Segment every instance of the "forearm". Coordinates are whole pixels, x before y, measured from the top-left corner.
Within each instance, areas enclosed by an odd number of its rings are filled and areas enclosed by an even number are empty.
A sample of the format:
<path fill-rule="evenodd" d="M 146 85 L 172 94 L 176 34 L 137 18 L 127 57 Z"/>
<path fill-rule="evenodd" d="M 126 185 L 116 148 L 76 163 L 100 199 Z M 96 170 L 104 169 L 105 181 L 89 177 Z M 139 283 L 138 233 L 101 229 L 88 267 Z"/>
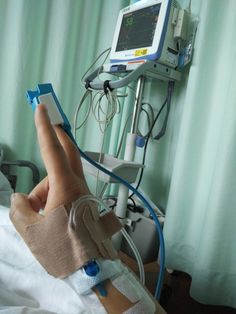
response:
<path fill-rule="evenodd" d="M 135 310 L 139 313 L 145 313 L 140 311 L 144 310 L 146 314 L 147 313 L 164 314 L 166 313 L 162 308 L 158 302 L 151 296 L 149 294 L 144 287 L 142 287 L 138 282 L 138 288 L 136 284 L 136 288 L 142 293 L 142 297 L 137 300 L 132 302 L 127 296 L 123 294 L 113 285 L 111 280 L 109 280 L 104 283 L 106 289 L 108 293 L 108 297 L 101 297 L 97 288 L 93 288 L 93 290 L 108 313 L 113 314 L 128 313 L 132 308 L 132 314 Z M 130 283 L 127 278 L 123 283 L 127 287 Z"/>

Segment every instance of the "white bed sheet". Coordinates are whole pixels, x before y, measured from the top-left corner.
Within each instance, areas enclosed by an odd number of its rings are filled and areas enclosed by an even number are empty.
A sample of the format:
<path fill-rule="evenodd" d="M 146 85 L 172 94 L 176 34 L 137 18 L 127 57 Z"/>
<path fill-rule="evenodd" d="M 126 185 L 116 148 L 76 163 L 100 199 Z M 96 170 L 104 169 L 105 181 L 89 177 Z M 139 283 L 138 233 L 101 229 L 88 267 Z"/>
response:
<path fill-rule="evenodd" d="M 22 313 L 47 313 L 70 314 L 89 313 L 104 314 L 106 313 L 94 293 L 85 297 L 79 296 L 77 292 L 64 281 L 50 276 L 46 272 L 34 257 L 30 251 L 16 231 L 9 218 L 9 208 L 0 205 L 0 313 L 10 313 L 15 314 Z M 86 305 L 89 301 L 90 307 L 90 311 Z"/>
<path fill-rule="evenodd" d="M 0 313 L 13 314 L 29 314 L 39 313 L 44 314 L 48 313 L 67 314 L 93 313 L 100 314 L 106 313 L 94 293 L 84 297 L 79 295 L 69 284 L 62 280 L 54 278 L 47 273 L 34 257 L 10 221 L 9 216 L 10 197 L 13 192 L 9 183 L 5 176 L 0 172 Z M 90 309 L 88 309 L 88 301 L 90 305 Z"/>

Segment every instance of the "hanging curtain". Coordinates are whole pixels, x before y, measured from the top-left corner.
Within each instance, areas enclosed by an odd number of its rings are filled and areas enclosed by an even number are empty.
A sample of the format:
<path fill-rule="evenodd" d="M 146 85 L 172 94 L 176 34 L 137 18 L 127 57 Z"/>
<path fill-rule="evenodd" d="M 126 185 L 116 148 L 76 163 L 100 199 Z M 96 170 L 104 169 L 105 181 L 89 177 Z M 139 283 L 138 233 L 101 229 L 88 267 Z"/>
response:
<path fill-rule="evenodd" d="M 194 0 L 191 4 L 199 7 L 199 26 L 196 39 L 194 59 L 189 74 L 186 89 L 185 98 L 182 97 L 180 125 L 168 199 L 164 233 L 166 248 L 166 266 L 173 269 L 183 271 L 191 275 L 192 280 L 190 292 L 193 298 L 203 303 L 221 305 L 226 305 L 236 308 L 236 243 L 235 239 L 236 221 L 236 178 L 235 174 L 236 164 L 236 99 L 235 95 L 236 47 L 235 39 L 236 19 L 236 2 L 232 0 L 206 0 L 198 4 Z"/>
<path fill-rule="evenodd" d="M 119 10 L 129 4 L 128 0 L 107 1 L 103 0 L 39 0 L 0 0 L 0 40 L 1 44 L 0 55 L 0 143 L 4 146 L 5 156 L 8 160 L 24 159 L 36 163 L 42 171 L 43 167 L 38 150 L 32 112 L 26 100 L 26 90 L 30 89 L 34 90 L 39 83 L 52 83 L 55 91 L 63 107 L 71 122 L 73 121 L 73 117 L 76 106 L 85 90 L 81 83 L 81 79 L 83 74 L 102 51 L 111 46 L 116 20 Z M 97 145 L 97 136 L 90 136 L 96 133 L 96 124 L 93 120 L 91 125 L 85 127 L 80 135 L 79 142 L 83 149 L 88 143 Z M 27 192 L 31 187 L 31 173 L 27 174 L 25 170 L 19 170 L 19 180 L 16 189 L 21 192 Z M 87 128 L 90 132 L 88 136 Z"/>

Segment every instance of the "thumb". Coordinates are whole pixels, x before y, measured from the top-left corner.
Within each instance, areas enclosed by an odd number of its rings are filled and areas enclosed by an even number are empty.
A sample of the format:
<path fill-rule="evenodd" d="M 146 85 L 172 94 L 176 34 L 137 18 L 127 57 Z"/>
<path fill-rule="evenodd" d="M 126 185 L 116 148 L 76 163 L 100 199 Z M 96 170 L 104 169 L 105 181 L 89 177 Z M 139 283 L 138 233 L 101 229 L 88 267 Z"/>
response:
<path fill-rule="evenodd" d="M 43 217 L 43 216 L 35 212 L 31 206 L 27 195 L 18 193 L 14 193 L 11 197 L 11 206 L 10 213 L 9 215 L 12 222 L 17 230 L 20 234 L 25 231 L 25 230 L 29 224 L 30 225 L 35 223 L 44 218 Z"/>

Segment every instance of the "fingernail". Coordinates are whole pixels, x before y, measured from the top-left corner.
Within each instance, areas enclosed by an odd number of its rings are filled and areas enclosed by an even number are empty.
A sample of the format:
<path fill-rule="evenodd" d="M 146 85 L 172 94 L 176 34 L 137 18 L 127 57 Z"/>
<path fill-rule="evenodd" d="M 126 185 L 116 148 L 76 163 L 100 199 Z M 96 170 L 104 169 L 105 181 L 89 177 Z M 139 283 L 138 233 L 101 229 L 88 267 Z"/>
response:
<path fill-rule="evenodd" d="M 11 196 L 11 202 L 15 202 L 16 196 L 17 198 L 17 193 L 12 193 Z"/>
<path fill-rule="evenodd" d="M 45 119 L 49 119 L 48 112 L 48 111 L 44 104 L 38 104 L 35 111 L 35 121 L 36 127 L 41 123 L 42 119 L 45 120 Z"/>
<path fill-rule="evenodd" d="M 41 104 L 38 104 L 36 109 L 39 111 L 41 111 L 48 112 L 47 108 L 44 104 L 40 103 Z"/>
<path fill-rule="evenodd" d="M 11 203 L 16 203 L 17 201 L 21 201 L 23 197 L 24 197 L 28 196 L 26 194 L 18 193 L 12 193 L 11 196 Z"/>

